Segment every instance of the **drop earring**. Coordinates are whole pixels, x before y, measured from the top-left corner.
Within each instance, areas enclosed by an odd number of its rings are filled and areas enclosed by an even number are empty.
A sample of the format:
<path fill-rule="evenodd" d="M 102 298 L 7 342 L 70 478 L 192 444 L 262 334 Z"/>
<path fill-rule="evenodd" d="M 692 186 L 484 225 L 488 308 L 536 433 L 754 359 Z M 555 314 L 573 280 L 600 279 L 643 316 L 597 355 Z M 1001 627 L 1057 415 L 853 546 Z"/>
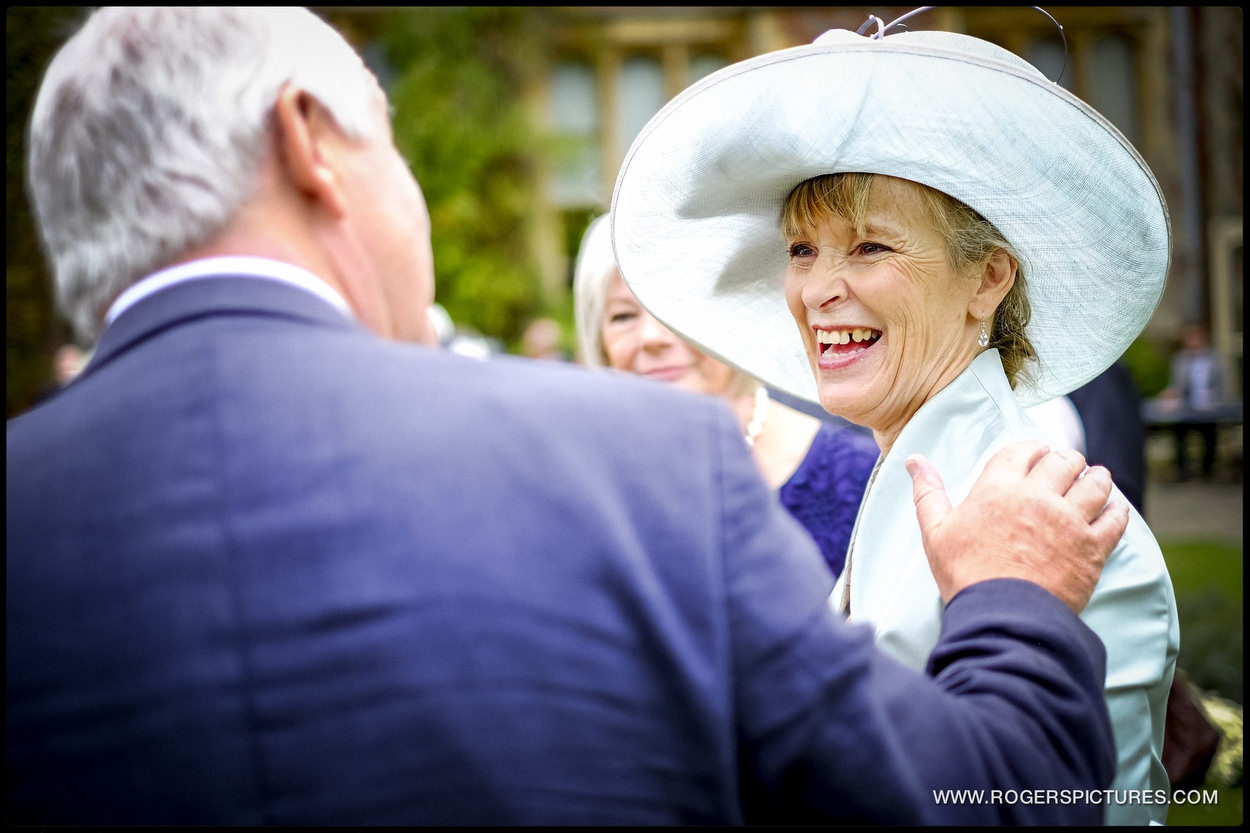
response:
<path fill-rule="evenodd" d="M 984 319 L 980 323 L 980 333 L 977 340 L 978 345 L 983 348 L 988 346 L 990 342 L 990 339 Z"/>

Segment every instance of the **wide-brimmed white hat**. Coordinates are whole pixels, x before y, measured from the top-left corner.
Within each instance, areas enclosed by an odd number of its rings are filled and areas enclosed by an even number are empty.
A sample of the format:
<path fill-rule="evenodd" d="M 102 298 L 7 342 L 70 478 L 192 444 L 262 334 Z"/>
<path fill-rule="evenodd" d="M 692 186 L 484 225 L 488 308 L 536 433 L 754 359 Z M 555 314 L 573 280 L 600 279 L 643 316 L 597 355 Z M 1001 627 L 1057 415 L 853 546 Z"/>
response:
<path fill-rule="evenodd" d="M 670 102 L 645 126 L 628 153 L 618 177 L 611 212 L 614 249 L 623 276 L 639 299 L 659 320 L 708 352 L 795 396 L 818 402 L 814 376 L 782 289 L 788 259 L 779 224 L 783 200 L 797 183 L 820 174 L 867 171 L 920 182 L 965 202 L 997 227 L 1020 255 L 1033 313 L 1027 331 L 1039 360 L 1025 369 L 1033 383 L 1017 385 L 1016 395 L 1025 406 L 1069 392 L 1098 375 L 1121 355 L 1147 324 L 1161 297 L 1171 256 L 1167 206 L 1154 176 L 1129 142 L 1100 114 L 1015 54 L 980 39 L 948 32 L 918 31 L 871 37 L 833 29 L 808 45 L 773 52 L 726 67 L 696 83 Z"/>

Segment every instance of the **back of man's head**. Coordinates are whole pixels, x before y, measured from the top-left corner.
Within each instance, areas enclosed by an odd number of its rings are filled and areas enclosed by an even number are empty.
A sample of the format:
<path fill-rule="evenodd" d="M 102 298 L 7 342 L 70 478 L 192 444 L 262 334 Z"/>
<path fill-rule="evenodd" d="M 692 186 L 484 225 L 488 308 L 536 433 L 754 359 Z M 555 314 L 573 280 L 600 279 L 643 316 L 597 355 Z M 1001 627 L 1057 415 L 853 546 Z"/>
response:
<path fill-rule="evenodd" d="M 84 341 L 94 340 L 104 308 L 126 286 L 214 237 L 252 195 L 266 147 L 270 112 L 280 88 L 289 81 L 310 93 L 325 106 L 348 135 L 365 136 L 370 126 L 366 73 L 359 57 L 337 32 L 304 8 L 190 7 L 120 7 L 97 10 L 54 58 L 45 76 L 34 107 L 29 132 L 29 188 L 40 237 L 55 278 L 57 305 Z"/>

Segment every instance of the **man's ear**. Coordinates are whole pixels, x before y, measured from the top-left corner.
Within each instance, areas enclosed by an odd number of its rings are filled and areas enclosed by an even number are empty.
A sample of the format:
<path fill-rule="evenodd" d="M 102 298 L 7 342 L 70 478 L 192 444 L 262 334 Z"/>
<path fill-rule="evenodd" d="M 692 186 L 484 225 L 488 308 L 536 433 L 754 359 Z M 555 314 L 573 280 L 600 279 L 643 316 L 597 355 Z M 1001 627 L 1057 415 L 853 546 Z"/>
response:
<path fill-rule="evenodd" d="M 289 182 L 307 199 L 321 204 L 335 217 L 342 216 L 346 209 L 339 178 L 335 166 L 335 151 L 333 139 L 338 136 L 338 129 L 332 117 L 318 101 L 306 91 L 287 83 L 279 92 L 274 109 L 275 116 L 276 146 L 279 165 Z"/>
<path fill-rule="evenodd" d="M 976 293 L 969 306 L 969 312 L 974 318 L 981 320 L 991 315 L 1001 302 L 1014 284 L 1018 267 L 1016 259 L 1000 248 L 992 254 L 981 271 L 981 281 Z"/>

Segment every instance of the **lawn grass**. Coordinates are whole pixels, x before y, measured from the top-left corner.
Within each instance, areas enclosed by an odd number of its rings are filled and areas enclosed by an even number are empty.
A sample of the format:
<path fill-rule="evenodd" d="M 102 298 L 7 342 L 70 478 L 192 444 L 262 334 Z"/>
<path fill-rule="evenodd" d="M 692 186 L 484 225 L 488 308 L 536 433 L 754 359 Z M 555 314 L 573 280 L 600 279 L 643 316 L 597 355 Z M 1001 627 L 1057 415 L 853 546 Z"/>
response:
<path fill-rule="evenodd" d="M 1241 826 L 1243 821 L 1243 789 L 1239 788 L 1218 788 L 1215 795 L 1216 802 L 1212 804 L 1202 803 L 1190 805 L 1174 804 L 1170 806 L 1166 821 L 1167 826 Z M 1214 788 L 1204 787 L 1204 792 Z"/>
<path fill-rule="evenodd" d="M 1240 606 L 1243 596 L 1243 548 L 1225 542 L 1196 540 L 1159 541 L 1177 594 L 1199 591 L 1212 586 L 1234 599 Z"/>
<path fill-rule="evenodd" d="M 1243 549 L 1223 542 L 1201 541 L 1161 541 L 1160 545 L 1170 572 L 1176 596 L 1181 632 L 1181 646 L 1178 665 L 1184 669 L 1194 684 L 1203 690 L 1215 692 L 1238 703 L 1244 703 L 1243 656 Z"/>
<path fill-rule="evenodd" d="M 1187 541 L 1159 541 L 1173 581 L 1181 630 L 1181 646 L 1178 664 L 1197 687 L 1243 704 L 1243 548 L 1225 542 L 1186 540 Z M 1172 804 L 1166 823 L 1171 826 L 1240 826 L 1243 822 L 1243 788 L 1240 758 L 1236 765 L 1237 775 L 1232 783 L 1222 783 L 1210 777 L 1202 789 L 1216 791 L 1216 803 Z"/>

